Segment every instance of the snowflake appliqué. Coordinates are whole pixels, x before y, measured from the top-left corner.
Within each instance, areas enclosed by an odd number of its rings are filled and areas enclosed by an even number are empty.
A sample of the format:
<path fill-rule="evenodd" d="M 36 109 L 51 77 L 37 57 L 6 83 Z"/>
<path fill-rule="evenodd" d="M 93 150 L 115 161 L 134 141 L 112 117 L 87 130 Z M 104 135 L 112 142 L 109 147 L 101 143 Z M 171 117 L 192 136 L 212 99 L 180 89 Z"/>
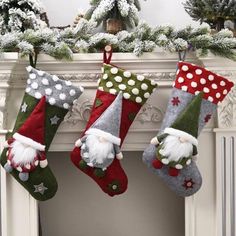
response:
<path fill-rule="evenodd" d="M 192 189 L 194 184 L 196 183 L 191 179 L 185 179 L 183 185 L 181 186 L 185 187 L 186 190 L 191 188 Z"/>
<path fill-rule="evenodd" d="M 206 123 L 210 120 L 212 115 L 211 114 L 207 114 L 204 119 L 205 123 Z"/>
<path fill-rule="evenodd" d="M 173 105 L 174 106 L 178 106 L 180 102 L 179 97 L 173 97 L 173 99 L 171 101 Z"/>

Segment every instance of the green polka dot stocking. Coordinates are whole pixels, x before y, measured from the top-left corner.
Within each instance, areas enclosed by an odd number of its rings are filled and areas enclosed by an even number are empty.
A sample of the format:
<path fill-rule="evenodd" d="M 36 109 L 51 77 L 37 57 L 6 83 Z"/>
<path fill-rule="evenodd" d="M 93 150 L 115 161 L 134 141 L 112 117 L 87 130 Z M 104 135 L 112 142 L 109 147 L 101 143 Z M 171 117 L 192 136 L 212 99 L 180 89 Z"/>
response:
<path fill-rule="evenodd" d="M 123 157 L 120 147 L 131 125 L 142 106 L 150 96 L 156 87 L 156 83 L 145 78 L 141 75 L 135 75 L 128 71 L 125 71 L 109 64 L 104 64 L 103 69 L 103 73 L 99 82 L 98 88 L 95 99 L 90 118 L 85 131 L 80 139 L 76 141 L 75 147 L 71 154 L 71 160 L 79 169 L 93 179 L 105 193 L 111 196 L 117 195 L 125 192 L 127 188 L 128 180 L 126 175 L 120 164 L 120 161 Z"/>

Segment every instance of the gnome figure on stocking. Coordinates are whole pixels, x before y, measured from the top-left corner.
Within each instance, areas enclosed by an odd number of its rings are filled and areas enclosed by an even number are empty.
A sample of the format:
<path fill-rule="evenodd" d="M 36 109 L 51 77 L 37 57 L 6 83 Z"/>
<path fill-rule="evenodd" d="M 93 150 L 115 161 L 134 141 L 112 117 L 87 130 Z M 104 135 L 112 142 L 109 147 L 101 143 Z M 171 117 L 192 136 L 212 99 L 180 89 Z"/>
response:
<path fill-rule="evenodd" d="M 166 128 L 162 134 L 155 137 L 151 140 L 151 144 L 157 145 L 156 155 L 156 159 L 153 160 L 152 164 L 155 169 L 161 169 L 166 164 L 169 168 L 169 176 L 178 176 L 180 170 L 186 166 L 191 164 L 192 158 L 196 159 L 198 153 L 197 151 L 198 139 L 197 141 L 198 131 L 198 123 L 200 112 L 202 97 L 202 93 L 200 93 L 188 106 L 169 128 Z"/>
<path fill-rule="evenodd" d="M 81 155 L 82 159 L 86 162 L 88 166 L 102 169 L 104 172 L 107 168 L 113 161 L 115 157 L 119 160 L 123 158 L 122 152 L 120 150 L 121 139 L 119 137 L 120 124 L 122 107 L 122 100 L 123 96 L 121 92 L 113 102 L 108 108 L 95 122 L 85 133 L 85 134 L 81 139 L 77 140 L 76 145 L 77 147 L 81 147 Z"/>
<path fill-rule="evenodd" d="M 7 162 L 4 167 L 7 172 L 11 172 L 14 168 L 19 172 L 19 176 L 20 180 L 25 181 L 29 180 L 29 173 L 35 170 L 38 165 L 42 168 L 45 168 L 48 164 L 45 153 L 44 137 L 45 125 L 45 113 L 46 99 L 47 98 L 43 97 L 35 108 L 32 113 L 25 122 L 13 136 L 13 137 L 6 141 L 5 146 L 8 150 L 7 154 L 8 158 Z"/>

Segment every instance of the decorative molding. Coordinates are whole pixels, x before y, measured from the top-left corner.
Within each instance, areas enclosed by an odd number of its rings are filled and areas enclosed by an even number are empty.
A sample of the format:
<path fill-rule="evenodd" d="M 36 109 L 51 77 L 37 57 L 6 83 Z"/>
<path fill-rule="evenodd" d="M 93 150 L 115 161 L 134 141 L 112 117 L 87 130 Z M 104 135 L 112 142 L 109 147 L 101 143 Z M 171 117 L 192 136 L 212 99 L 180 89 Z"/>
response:
<path fill-rule="evenodd" d="M 79 73 L 77 74 L 57 74 L 60 79 L 67 80 L 85 82 L 97 82 L 100 77 L 101 77 L 101 73 Z M 159 81 L 173 81 L 175 78 L 175 73 L 171 72 L 160 72 L 162 73 L 156 72 L 158 73 L 137 73 L 137 74 L 145 76 L 148 79 L 153 79 Z M 12 78 L 11 83 L 21 83 L 25 81 L 26 81 L 26 74 L 12 74 Z M 0 76 L 0 80 L 6 80 L 8 79 L 3 76 L 1 78 L 1 74 Z"/>
<path fill-rule="evenodd" d="M 221 128 L 229 128 L 236 127 L 236 87 L 235 85 L 231 92 L 227 95 L 223 102 L 218 106 L 218 127 Z"/>
<path fill-rule="evenodd" d="M 233 79 L 232 80 L 236 78 L 236 70 L 212 70 L 213 72 L 218 74 L 229 79 Z"/>
<path fill-rule="evenodd" d="M 90 116 L 93 104 L 92 104 L 88 99 L 83 102 L 78 103 L 74 104 L 71 111 L 69 112 L 68 113 L 64 119 L 64 123 L 66 123 L 73 126 L 82 121 L 88 121 Z M 148 122 L 157 123 L 161 122 L 163 118 L 163 112 L 158 108 L 148 103 L 146 103 L 141 109 L 135 120 L 136 121 L 138 121 L 143 124 L 144 123 Z"/>
<path fill-rule="evenodd" d="M 10 82 L 11 75 L 9 74 L 0 74 L 0 80 L 2 84 L 3 82 L 6 83 Z"/>
<path fill-rule="evenodd" d="M 65 80 L 77 81 L 88 82 L 97 82 L 98 80 L 101 76 L 101 74 L 99 73 L 84 73 L 80 74 L 62 74 L 58 75 L 59 78 Z"/>
<path fill-rule="evenodd" d="M 8 96 L 9 90 L 6 88 L 0 88 L 0 130 L 3 130 L 5 127 L 6 122 L 7 118 L 7 109 L 6 111 L 7 103 L 7 99 L 6 99 Z"/>
<path fill-rule="evenodd" d="M 81 103 L 82 102 L 75 103 L 70 112 L 66 115 L 64 119 L 64 123 L 65 123 L 69 124 L 73 126 L 77 124 L 78 122 L 83 121 L 88 121 L 88 120 L 90 116 L 93 104 L 92 104 L 88 99 L 83 102 Z"/>
<path fill-rule="evenodd" d="M 143 74 L 146 78 L 151 79 L 153 79 L 159 81 L 163 80 L 166 81 L 174 81 L 175 79 L 176 73 L 174 72 L 159 72 L 155 73 L 143 73 L 142 76 Z"/>
<path fill-rule="evenodd" d="M 97 82 L 100 77 L 101 77 L 101 73 L 79 73 L 75 74 L 57 74 L 60 79 L 67 80 L 85 82 Z M 176 76 L 175 72 L 158 72 L 148 73 L 136 72 L 137 74 L 145 76 L 148 79 L 153 79 L 157 81 L 174 81 Z M 12 74 L 12 79 L 11 83 L 20 82 L 18 81 L 22 82 L 26 81 L 26 74 Z M 236 71 L 224 71 L 216 70 L 218 71 L 213 71 L 225 77 L 232 78 L 236 78 Z M 9 79 L 8 76 L 4 75 L 0 75 L 0 80 L 5 80 L 7 81 Z"/>
<path fill-rule="evenodd" d="M 162 121 L 164 114 L 159 108 L 152 105 L 148 103 L 146 103 L 142 108 L 137 117 L 136 120 L 137 121 L 141 122 L 142 124 L 147 122 L 158 123 Z"/>

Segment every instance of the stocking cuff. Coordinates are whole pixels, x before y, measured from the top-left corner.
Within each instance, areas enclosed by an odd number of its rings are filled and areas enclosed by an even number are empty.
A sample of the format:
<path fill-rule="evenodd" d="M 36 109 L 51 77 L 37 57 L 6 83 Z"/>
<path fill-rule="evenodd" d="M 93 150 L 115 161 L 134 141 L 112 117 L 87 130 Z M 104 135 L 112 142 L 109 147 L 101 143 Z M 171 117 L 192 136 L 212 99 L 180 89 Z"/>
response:
<path fill-rule="evenodd" d="M 142 75 L 135 75 L 129 71 L 125 71 L 119 68 L 112 66 L 113 65 L 104 64 L 103 69 L 104 73 L 102 77 L 99 81 L 99 85 L 98 89 L 102 91 L 108 92 L 112 94 L 116 95 L 120 92 L 122 92 L 125 99 L 128 99 L 140 104 L 144 104 L 153 92 L 157 86 L 156 82 L 147 79 Z"/>
<path fill-rule="evenodd" d="M 204 92 L 203 98 L 215 104 L 217 104 L 222 101 L 229 92 L 234 85 L 234 83 L 225 78 L 206 69 L 193 64 L 188 63 L 184 62 L 179 62 L 178 67 L 177 76 L 174 85 L 175 88 L 197 95 L 202 91 Z"/>
<path fill-rule="evenodd" d="M 54 105 L 60 107 L 60 108 L 69 109 L 75 100 L 81 95 L 83 91 L 83 87 L 74 87 L 70 81 L 65 81 L 60 79 L 55 75 L 51 75 L 43 71 L 41 71 L 37 70 L 30 66 L 26 68 L 29 73 L 29 78 L 27 81 L 26 93 L 36 98 L 37 99 L 41 99 L 41 97 L 45 96 L 47 101 L 50 105 Z"/>

